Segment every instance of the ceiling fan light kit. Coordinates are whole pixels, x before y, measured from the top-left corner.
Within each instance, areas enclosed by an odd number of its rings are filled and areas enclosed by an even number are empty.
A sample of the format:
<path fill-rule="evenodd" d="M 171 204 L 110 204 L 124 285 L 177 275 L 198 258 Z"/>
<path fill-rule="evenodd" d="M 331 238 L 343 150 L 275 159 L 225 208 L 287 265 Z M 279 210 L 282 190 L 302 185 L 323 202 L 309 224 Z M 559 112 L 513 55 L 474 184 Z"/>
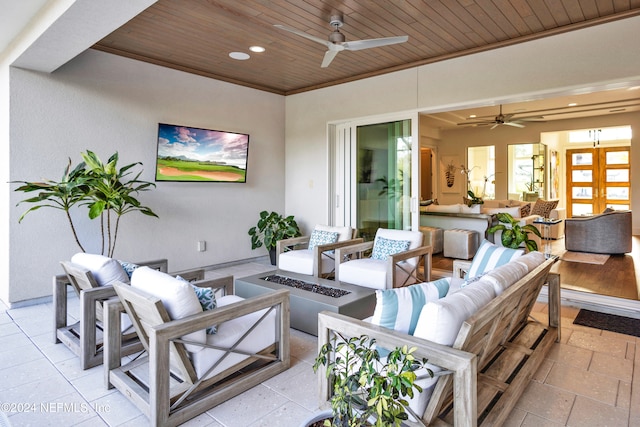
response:
<path fill-rule="evenodd" d="M 349 50 L 353 51 L 366 49 L 385 46 L 401 43 L 408 41 L 408 36 L 400 36 L 383 38 L 360 40 L 349 42 L 346 41 L 346 37 L 339 30 L 344 24 L 342 14 L 335 14 L 330 16 L 329 24 L 335 29 L 328 35 L 328 41 L 308 34 L 293 28 L 278 24 L 273 25 L 278 28 L 295 34 L 326 46 L 328 50 L 327 49 L 320 67 L 325 68 L 329 66 L 338 53 L 344 50 Z"/>

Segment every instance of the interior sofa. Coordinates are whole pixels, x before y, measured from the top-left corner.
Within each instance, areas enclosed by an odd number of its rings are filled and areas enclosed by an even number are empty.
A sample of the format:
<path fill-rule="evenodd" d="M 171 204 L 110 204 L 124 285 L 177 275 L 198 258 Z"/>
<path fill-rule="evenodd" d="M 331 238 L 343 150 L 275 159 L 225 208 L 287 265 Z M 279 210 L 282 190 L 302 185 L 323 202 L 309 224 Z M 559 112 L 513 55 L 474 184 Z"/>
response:
<path fill-rule="evenodd" d="M 508 213 L 518 220 L 520 225 L 534 224 L 543 235 L 542 225 L 533 222 L 542 216 L 554 219 L 566 219 L 566 209 L 557 207 L 557 201 L 547 201 L 540 199 L 535 202 L 527 202 L 516 200 L 508 200 L 484 200 L 483 204 L 470 207 L 463 204 L 421 206 L 420 211 L 420 225 L 448 229 L 461 229 L 477 231 L 478 245 L 485 238 L 495 243 L 500 243 L 500 234 L 490 235 L 486 232 L 488 228 L 498 223 L 496 213 Z M 550 239 L 558 239 L 564 237 L 564 220 L 550 227 Z M 541 248 L 541 240 L 536 236 L 530 233 L 529 238 L 537 243 L 538 247 Z M 532 214 L 534 208 L 545 215 Z"/>
<path fill-rule="evenodd" d="M 607 254 L 620 254 L 632 252 L 632 212 L 628 210 L 625 211 L 613 211 L 591 216 L 570 218 L 565 220 L 566 225 L 565 248 L 570 251 L 585 252 Z"/>

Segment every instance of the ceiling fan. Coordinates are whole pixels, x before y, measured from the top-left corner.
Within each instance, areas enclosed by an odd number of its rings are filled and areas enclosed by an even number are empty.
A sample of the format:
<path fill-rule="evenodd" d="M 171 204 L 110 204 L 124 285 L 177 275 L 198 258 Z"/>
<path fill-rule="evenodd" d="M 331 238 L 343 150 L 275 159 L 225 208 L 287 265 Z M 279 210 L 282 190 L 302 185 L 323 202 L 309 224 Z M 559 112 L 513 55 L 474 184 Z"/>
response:
<path fill-rule="evenodd" d="M 328 49 L 324 56 L 321 66 L 323 68 L 327 68 L 338 53 L 344 50 L 349 50 L 353 51 L 384 46 L 406 42 L 409 36 L 402 36 L 362 40 L 346 42 L 346 38 L 338 29 L 344 25 L 342 14 L 335 14 L 330 17 L 330 25 L 334 28 L 333 32 L 329 35 L 328 40 L 324 40 L 320 38 L 313 36 L 298 30 L 277 24 L 273 26 L 278 28 L 299 35 L 313 41 L 325 45 Z"/>
<path fill-rule="evenodd" d="M 543 121 L 544 117 L 542 116 L 522 117 L 513 119 L 515 113 L 509 114 L 503 114 L 502 109 L 502 104 L 500 104 L 500 110 L 498 115 L 492 120 L 486 120 L 470 121 L 462 123 L 458 123 L 458 125 L 476 125 L 474 126 L 492 125 L 491 130 L 501 125 L 505 125 L 515 127 L 522 128 L 526 127 L 520 122 L 539 122 Z"/>

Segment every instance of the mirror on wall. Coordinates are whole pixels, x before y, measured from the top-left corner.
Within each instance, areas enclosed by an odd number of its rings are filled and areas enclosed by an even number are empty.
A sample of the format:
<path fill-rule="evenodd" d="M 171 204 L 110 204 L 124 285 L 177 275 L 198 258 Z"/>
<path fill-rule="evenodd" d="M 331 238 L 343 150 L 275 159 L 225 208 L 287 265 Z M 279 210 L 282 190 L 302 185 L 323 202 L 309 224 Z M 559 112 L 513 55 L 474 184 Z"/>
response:
<path fill-rule="evenodd" d="M 529 201 L 534 201 L 540 198 L 546 198 L 546 180 L 547 172 L 545 167 L 546 149 L 546 145 L 539 143 L 529 143 L 527 144 L 514 144 L 508 146 L 508 187 L 509 199 Z"/>

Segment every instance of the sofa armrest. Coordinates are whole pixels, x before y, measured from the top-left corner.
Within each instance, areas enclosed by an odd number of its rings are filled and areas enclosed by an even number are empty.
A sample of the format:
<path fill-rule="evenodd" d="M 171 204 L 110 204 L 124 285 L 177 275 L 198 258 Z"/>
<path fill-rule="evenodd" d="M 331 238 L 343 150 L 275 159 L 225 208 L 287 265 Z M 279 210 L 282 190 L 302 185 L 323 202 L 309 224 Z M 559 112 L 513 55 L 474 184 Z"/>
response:
<path fill-rule="evenodd" d="M 395 286 L 396 272 L 396 268 L 404 268 L 399 263 L 418 257 L 414 270 L 410 271 L 404 270 L 411 276 L 415 270 L 415 275 L 417 279 L 417 267 L 420 265 L 421 257 L 424 261 L 424 274 L 423 281 L 428 283 L 431 279 L 432 246 L 423 246 L 419 247 L 387 256 L 388 265 L 386 270 L 392 274 L 387 274 L 387 289 L 391 289 Z"/>
<path fill-rule="evenodd" d="M 463 279 L 466 274 L 469 270 L 471 266 L 472 261 L 462 260 L 454 260 L 453 263 L 453 272 L 452 277 L 455 278 L 459 278 Z"/>
<path fill-rule="evenodd" d="M 564 208 L 555 208 L 557 209 L 553 209 L 550 213 L 550 218 L 553 219 L 566 219 L 566 209 Z"/>

